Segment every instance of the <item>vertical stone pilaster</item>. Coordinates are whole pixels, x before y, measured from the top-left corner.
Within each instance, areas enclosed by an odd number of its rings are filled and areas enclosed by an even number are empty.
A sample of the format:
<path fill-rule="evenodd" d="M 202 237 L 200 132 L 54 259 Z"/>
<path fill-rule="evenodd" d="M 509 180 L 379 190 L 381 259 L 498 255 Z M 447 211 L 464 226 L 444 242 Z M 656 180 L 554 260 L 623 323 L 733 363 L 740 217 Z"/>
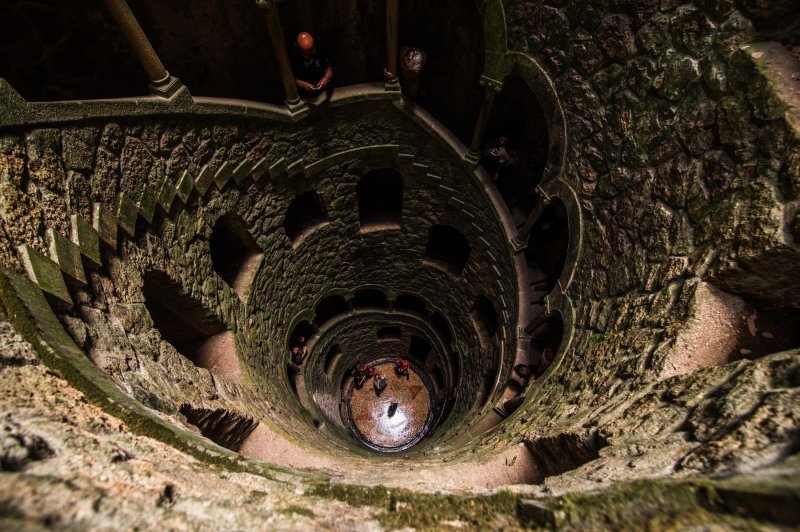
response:
<path fill-rule="evenodd" d="M 502 82 L 494 80 L 485 76 L 481 76 L 480 85 L 484 87 L 484 100 L 480 110 L 468 151 L 464 158 L 475 163 L 479 160 L 484 139 L 485 132 L 497 92 L 502 89 Z"/>
<path fill-rule="evenodd" d="M 170 75 L 162 63 L 125 0 L 102 0 L 126 40 L 133 50 L 149 78 L 151 92 L 162 97 L 170 97 L 183 86 L 178 79 Z"/>
<path fill-rule="evenodd" d="M 283 31 L 277 11 L 277 4 L 276 0 L 257 0 L 257 4 L 263 11 L 267 25 L 269 35 L 277 61 L 286 98 L 285 102 L 290 111 L 294 114 L 298 114 L 307 110 L 306 106 L 299 96 L 290 61 Z"/>

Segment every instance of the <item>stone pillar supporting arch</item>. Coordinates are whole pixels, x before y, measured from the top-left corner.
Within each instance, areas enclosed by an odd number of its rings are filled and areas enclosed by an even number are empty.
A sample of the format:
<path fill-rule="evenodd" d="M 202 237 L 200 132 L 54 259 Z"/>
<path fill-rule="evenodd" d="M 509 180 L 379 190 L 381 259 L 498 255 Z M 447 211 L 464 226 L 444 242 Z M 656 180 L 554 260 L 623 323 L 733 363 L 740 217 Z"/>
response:
<path fill-rule="evenodd" d="M 149 77 L 151 93 L 168 99 L 183 86 L 178 79 L 170 75 L 164 66 L 127 3 L 126 0 L 102 0 L 126 40 L 133 50 L 137 58 Z"/>

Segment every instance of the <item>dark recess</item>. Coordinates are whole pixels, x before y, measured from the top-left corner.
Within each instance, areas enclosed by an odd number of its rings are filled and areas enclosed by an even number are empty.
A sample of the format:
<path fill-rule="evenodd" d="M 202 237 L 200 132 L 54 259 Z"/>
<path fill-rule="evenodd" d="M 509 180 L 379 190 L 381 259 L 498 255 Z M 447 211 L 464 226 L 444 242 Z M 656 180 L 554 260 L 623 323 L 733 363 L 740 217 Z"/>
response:
<path fill-rule="evenodd" d="M 287 234 L 293 244 L 313 229 L 326 222 L 328 219 L 320 198 L 314 191 L 309 191 L 296 196 L 288 208 L 284 222 L 284 227 Z"/>
<path fill-rule="evenodd" d="M 325 374 L 330 375 L 333 366 L 334 360 L 335 362 L 342 351 L 338 344 L 330 347 L 330 348 L 326 354 L 324 368 Z"/>
<path fill-rule="evenodd" d="M 232 212 L 218 219 L 214 227 L 210 241 L 210 248 L 213 268 L 227 284 L 233 287 L 238 293 L 242 287 L 243 281 L 253 272 L 249 271 L 254 267 L 253 262 L 261 256 L 262 251 L 250 234 L 244 221 L 237 215 Z"/>
<path fill-rule="evenodd" d="M 355 291 L 352 301 L 353 306 L 357 308 L 388 308 L 388 300 L 386 295 L 382 291 L 375 289 L 361 289 Z"/>
<path fill-rule="evenodd" d="M 434 327 L 448 348 L 452 342 L 452 333 L 449 325 L 445 318 L 438 312 L 434 312 L 431 316 L 431 323 Z"/>
<path fill-rule="evenodd" d="M 386 169 L 380 169 L 369 172 L 362 177 L 357 186 L 357 196 L 359 208 L 359 222 L 362 229 L 377 229 L 391 227 L 400 227 L 402 220 L 403 196 L 403 183 L 402 176 L 394 170 Z"/>
<path fill-rule="evenodd" d="M 409 351 L 411 357 L 418 361 L 421 365 L 425 363 L 432 350 L 431 345 L 425 340 L 417 336 L 412 336 L 410 340 Z"/>
<path fill-rule="evenodd" d="M 540 269 L 546 278 L 548 292 L 553 287 L 560 277 L 565 264 L 569 241 L 568 220 L 565 206 L 559 199 L 554 198 L 551 204 L 544 211 L 532 229 L 527 248 L 525 252 L 527 262 L 531 267 Z"/>
<path fill-rule="evenodd" d="M 315 332 L 314 326 L 306 320 L 301 320 L 295 327 L 292 332 L 288 341 L 290 343 L 301 336 L 305 338 L 307 342 L 314 334 Z"/>
<path fill-rule="evenodd" d="M 480 296 L 470 312 L 470 316 L 480 340 L 482 346 L 486 348 L 497 333 L 499 326 L 499 317 L 492 303 L 484 296 Z"/>
<path fill-rule="evenodd" d="M 459 276 L 463 271 L 469 258 L 471 249 L 466 237 L 457 230 L 452 227 L 445 225 L 433 225 L 429 231 L 426 252 L 427 258 L 436 265 L 454 276 Z"/>
<path fill-rule="evenodd" d="M 377 332 L 377 336 L 378 340 L 399 340 L 401 337 L 401 331 L 399 327 L 390 326 L 381 328 Z"/>
<path fill-rule="evenodd" d="M 414 295 L 408 294 L 402 294 L 396 297 L 394 305 L 395 309 L 408 311 L 423 315 L 427 314 L 427 307 L 426 303 Z"/>
<path fill-rule="evenodd" d="M 406 0 L 399 3 L 400 25 L 399 45 L 419 47 L 427 52 L 427 62 L 420 85 L 421 93 L 417 101 L 457 136 L 465 144 L 469 143 L 482 101 L 484 88 L 480 86 L 479 81 L 484 69 L 485 50 L 482 17 L 475 2 L 471 0 Z"/>
<path fill-rule="evenodd" d="M 188 422 L 199 428 L 203 436 L 213 441 L 219 445 L 233 451 L 238 451 L 242 443 L 257 426 L 258 422 L 246 415 L 224 409 L 215 409 L 195 408 L 188 404 L 183 404 L 180 408 L 180 413 L 185 416 Z"/>
<path fill-rule="evenodd" d="M 282 104 L 285 97 L 274 51 L 272 47 L 263 14 L 254 1 L 242 0 L 194 0 L 190 2 L 183 0 L 128 0 L 131 8 L 168 71 L 180 79 L 190 90 L 193 95 L 232 98 Z"/>
<path fill-rule="evenodd" d="M 564 433 L 549 437 L 543 437 L 524 441 L 532 456 L 541 475 L 540 479 L 533 483 L 538 483 L 548 477 L 561 474 L 579 467 L 599 457 L 599 450 L 609 445 L 606 438 L 598 432 L 591 432 L 586 434 Z"/>
<path fill-rule="evenodd" d="M 189 295 L 184 293 L 180 285 L 172 280 L 163 272 L 152 270 L 143 275 L 143 291 L 146 307 L 163 339 L 173 345 L 177 351 L 197 365 L 198 356 L 204 342 L 211 336 L 224 332 L 227 328 L 224 323 L 215 316 L 198 301 Z"/>
<path fill-rule="evenodd" d="M 64 100 L 128 97 L 148 94 L 148 78 L 101 2 L 94 0 L 9 0 L 0 3 L 0 77 L 5 79 L 25 98 L 31 101 Z"/>
<path fill-rule="evenodd" d="M 339 315 L 349 311 L 350 307 L 344 297 L 340 295 L 333 295 L 335 296 L 330 296 L 320 301 L 315 310 L 315 314 L 314 323 L 319 326 Z"/>
<path fill-rule="evenodd" d="M 517 162 L 500 174 L 496 184 L 515 221 L 521 224 L 534 206 L 534 188 L 540 182 L 548 160 L 549 138 L 548 124 L 538 100 L 526 82 L 519 76 L 512 75 L 504 78 L 502 90 L 496 98 L 486 132 L 485 141 L 487 149 L 502 134 L 508 135 L 511 145 L 517 151 Z"/>

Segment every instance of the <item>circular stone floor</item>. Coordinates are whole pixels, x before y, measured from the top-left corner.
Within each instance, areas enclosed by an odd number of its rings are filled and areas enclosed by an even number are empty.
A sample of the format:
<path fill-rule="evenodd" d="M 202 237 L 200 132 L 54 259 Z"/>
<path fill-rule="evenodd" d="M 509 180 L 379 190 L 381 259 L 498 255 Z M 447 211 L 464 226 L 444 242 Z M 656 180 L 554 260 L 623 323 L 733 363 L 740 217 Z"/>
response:
<path fill-rule="evenodd" d="M 379 398 L 376 394 L 370 378 L 361 389 L 353 389 L 350 405 L 351 421 L 366 443 L 381 448 L 402 448 L 420 437 L 426 426 L 430 411 L 430 401 L 429 390 L 416 372 L 410 369 L 408 378 L 396 374 L 393 363 L 387 362 L 375 366 L 376 371 L 386 379 L 387 386 Z M 390 405 L 394 402 L 399 403 L 393 415 L 389 416 Z"/>

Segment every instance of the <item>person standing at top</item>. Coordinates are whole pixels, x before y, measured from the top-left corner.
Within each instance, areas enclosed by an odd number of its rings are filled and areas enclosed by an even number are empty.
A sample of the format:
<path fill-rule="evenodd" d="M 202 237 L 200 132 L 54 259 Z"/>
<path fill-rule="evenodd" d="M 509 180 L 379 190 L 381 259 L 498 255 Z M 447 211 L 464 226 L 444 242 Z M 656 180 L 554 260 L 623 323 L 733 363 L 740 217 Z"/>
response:
<path fill-rule="evenodd" d="M 320 47 L 316 45 L 314 37 L 309 32 L 301 32 L 297 36 L 292 59 L 292 66 L 296 84 L 302 98 L 315 98 L 324 91 L 330 95 L 332 91 L 333 70 L 328 57 Z"/>

